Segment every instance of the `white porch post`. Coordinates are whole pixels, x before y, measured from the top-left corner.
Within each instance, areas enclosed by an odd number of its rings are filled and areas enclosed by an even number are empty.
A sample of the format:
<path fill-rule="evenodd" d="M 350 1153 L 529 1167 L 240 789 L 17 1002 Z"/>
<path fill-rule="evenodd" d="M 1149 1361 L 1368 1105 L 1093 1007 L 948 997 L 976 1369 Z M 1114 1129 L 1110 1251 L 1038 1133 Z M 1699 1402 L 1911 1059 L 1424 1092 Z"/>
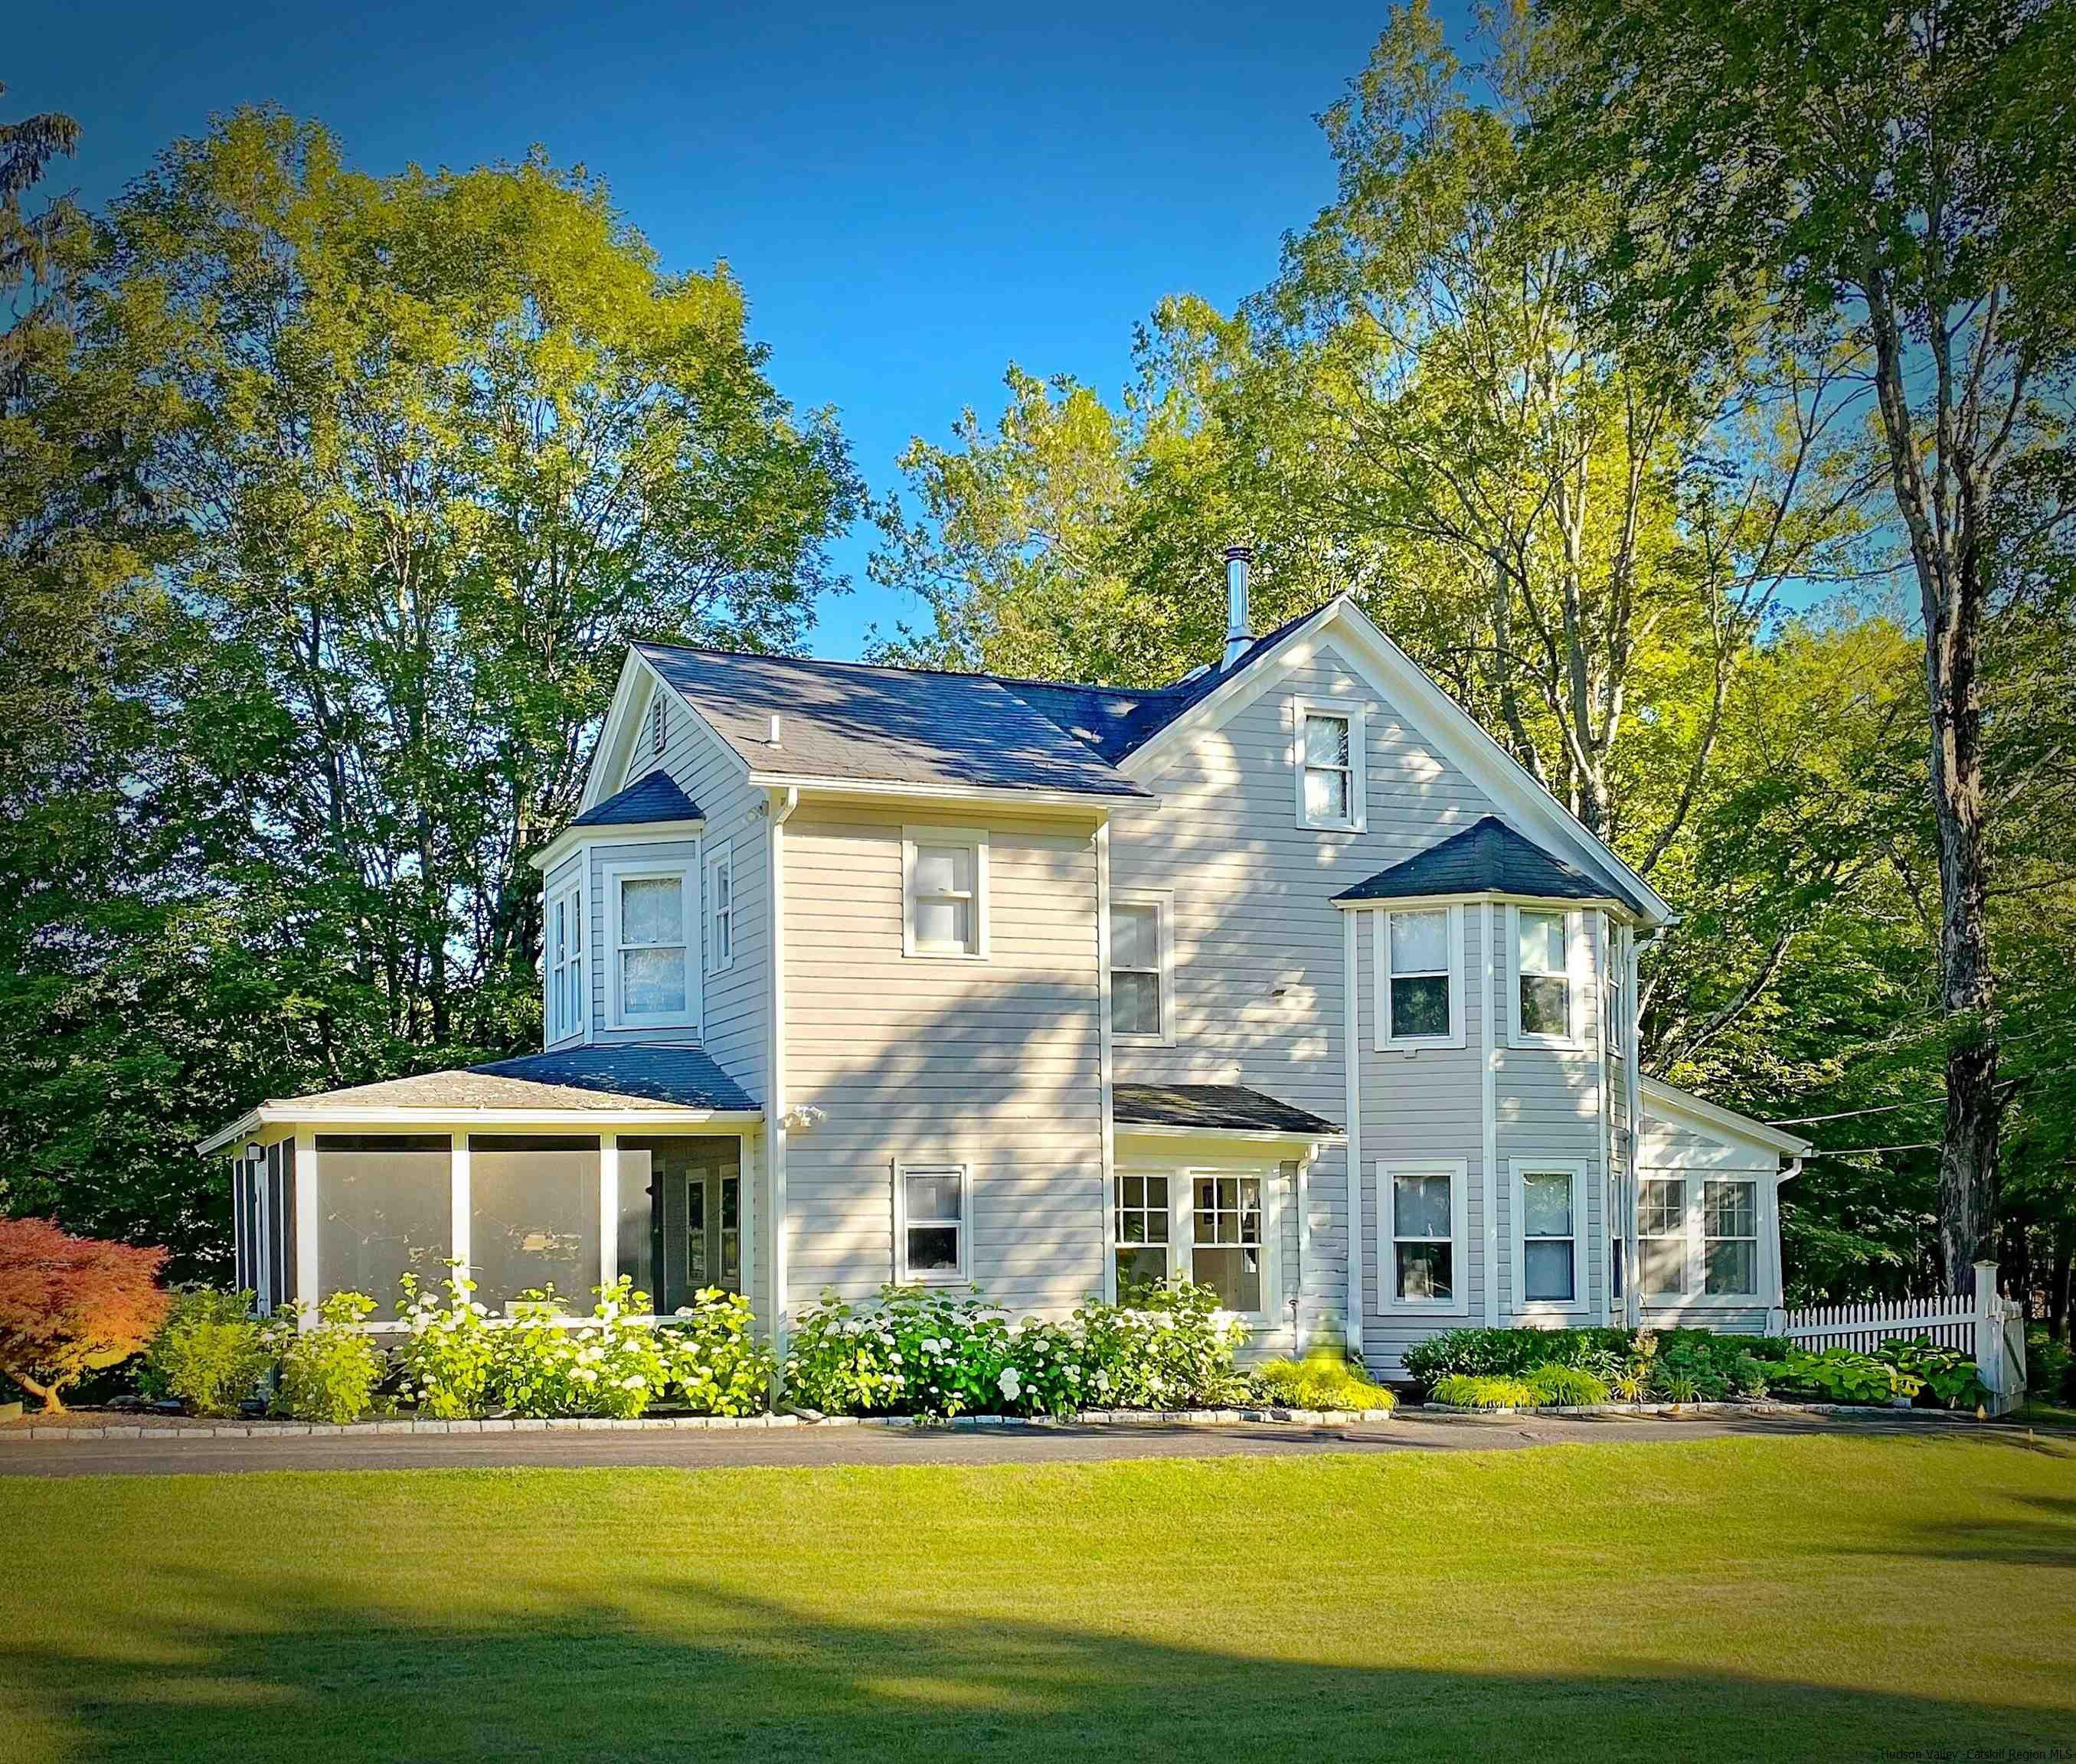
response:
<path fill-rule="evenodd" d="M 469 1137 L 466 1130 L 453 1131 L 450 1136 L 450 1242 L 452 1259 L 460 1265 L 453 1272 L 463 1280 L 471 1278 L 471 1215 Z"/>
<path fill-rule="evenodd" d="M 619 1148 L 617 1131 L 602 1131 L 600 1136 L 600 1285 L 610 1289 L 619 1277 L 617 1235 L 619 1217 Z"/>
<path fill-rule="evenodd" d="M 322 1295 L 318 1289 L 318 1158 L 313 1128 L 298 1127 L 294 1135 L 294 1162 L 296 1239 L 294 1247 L 297 1320 L 298 1328 L 307 1330 L 313 1326 Z"/>

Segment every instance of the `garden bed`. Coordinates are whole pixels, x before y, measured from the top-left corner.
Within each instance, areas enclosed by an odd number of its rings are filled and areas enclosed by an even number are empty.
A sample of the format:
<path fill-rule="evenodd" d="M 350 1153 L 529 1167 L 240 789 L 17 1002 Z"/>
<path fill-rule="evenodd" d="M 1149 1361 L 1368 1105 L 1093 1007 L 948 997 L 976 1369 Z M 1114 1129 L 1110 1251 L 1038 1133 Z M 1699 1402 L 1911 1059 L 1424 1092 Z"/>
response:
<path fill-rule="evenodd" d="M 1846 1404 L 1786 1400 L 1734 1398 L 1677 1402 L 1663 1400 L 1563 1405 L 1550 1405 L 1493 1407 L 1458 1405 L 1428 1401 L 1410 1412 L 1446 1419 L 1488 1419 L 1526 1416 L 1561 1417 L 1599 1417 L 1642 1418 L 1721 1413 L 1842 1415 L 1893 1417 L 1907 1414 L 1916 1419 L 1973 1423 L 1978 1417 L 1973 1411 L 1933 1409 L 1905 1405 Z"/>
<path fill-rule="evenodd" d="M 207 1438 L 309 1435 L 461 1434 L 528 1431 L 723 1430 L 784 1427 L 844 1428 L 865 1426 L 953 1430 L 1060 1429 L 1078 1426 L 1218 1426 L 1239 1425 L 1367 1426 L 1391 1419 L 1391 1409 L 1323 1410 L 1250 1407 L 1190 1410 L 1095 1409 L 1065 1417 L 969 1415 L 949 1418 L 924 1416 L 833 1416 L 787 1411 L 745 1416 L 653 1415 L 636 1418 L 569 1417 L 439 1420 L 397 1416 L 333 1426 L 259 1417 L 237 1422 L 168 1415 L 129 1416 L 114 1421 L 87 1410 L 28 1420 L 0 1429 L 0 1439 Z"/>

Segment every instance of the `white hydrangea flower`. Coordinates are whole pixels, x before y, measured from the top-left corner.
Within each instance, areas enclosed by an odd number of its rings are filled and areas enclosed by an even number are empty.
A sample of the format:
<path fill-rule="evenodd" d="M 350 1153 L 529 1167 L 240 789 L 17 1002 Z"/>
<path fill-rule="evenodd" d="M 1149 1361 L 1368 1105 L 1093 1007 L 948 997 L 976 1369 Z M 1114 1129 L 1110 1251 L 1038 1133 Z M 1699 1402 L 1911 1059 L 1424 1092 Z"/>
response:
<path fill-rule="evenodd" d="M 998 1385 L 1005 1401 L 1011 1402 L 1017 1401 L 1021 1393 L 1021 1377 L 1016 1368 L 1011 1366 L 1004 1368 L 998 1378 Z"/>

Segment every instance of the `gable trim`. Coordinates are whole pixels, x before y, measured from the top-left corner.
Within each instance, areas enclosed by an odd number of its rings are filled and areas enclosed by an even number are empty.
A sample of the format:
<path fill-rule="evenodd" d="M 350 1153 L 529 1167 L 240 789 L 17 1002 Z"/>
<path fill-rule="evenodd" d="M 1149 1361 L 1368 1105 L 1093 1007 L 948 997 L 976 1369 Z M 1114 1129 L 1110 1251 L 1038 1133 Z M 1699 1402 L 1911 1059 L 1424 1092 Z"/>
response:
<path fill-rule="evenodd" d="M 1729 1139 L 1769 1149 L 1791 1159 L 1799 1160 L 1813 1150 L 1812 1144 L 1784 1131 L 1645 1075 L 1639 1085 L 1643 1106 L 1638 1129 L 1650 1118 L 1680 1118 Z"/>
<path fill-rule="evenodd" d="M 1219 726 L 1270 691 L 1284 674 L 1318 655 L 1323 637 L 1334 632 L 1348 639 L 1348 661 L 1364 682 L 1393 705 L 1414 729 L 1544 841 L 1561 840 L 1552 849 L 1573 849 L 1634 888 L 1649 911 L 1642 916 L 1659 923 L 1671 923 L 1678 917 L 1668 902 L 1533 778 L 1345 594 L 1329 602 L 1318 619 L 1298 625 L 1282 639 L 1187 710 L 1117 766 L 1126 776 L 1141 781 L 1165 770 L 1194 734 Z M 1617 910 L 1634 916 L 1634 908 L 1617 900 Z"/>
<path fill-rule="evenodd" d="M 577 812 L 583 813 L 616 791 L 604 787 L 611 758 L 628 733 L 631 719 L 639 720 L 655 693 L 665 693 L 683 709 L 694 731 L 720 753 L 745 783 L 749 781 L 752 767 L 686 698 L 630 643 L 615 688 L 614 695 L 591 759 Z M 646 693 L 637 691 L 635 683 L 646 677 L 649 690 Z M 619 764 L 623 770 L 627 761 L 622 757 Z"/>

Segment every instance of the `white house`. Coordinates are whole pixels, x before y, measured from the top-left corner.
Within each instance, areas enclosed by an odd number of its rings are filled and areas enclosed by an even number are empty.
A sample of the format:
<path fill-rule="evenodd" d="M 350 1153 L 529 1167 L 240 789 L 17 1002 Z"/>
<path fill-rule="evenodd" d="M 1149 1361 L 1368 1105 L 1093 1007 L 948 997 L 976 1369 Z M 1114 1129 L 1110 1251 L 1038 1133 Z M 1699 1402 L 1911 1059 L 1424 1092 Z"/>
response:
<path fill-rule="evenodd" d="M 864 1299 L 891 1280 L 974 1288 L 1013 1311 L 1057 1314 L 1139 1280 L 1184 1274 L 1215 1287 L 1267 1350 L 1337 1332 L 1385 1376 L 1422 1335 L 1464 1323 L 1658 1322 L 1757 1330 L 1782 1302 L 1777 1191 L 1808 1147 L 1791 1135 L 1640 1077 L 1634 1060 L 1636 948 L 1671 919 L 1667 903 L 1532 779 L 1347 599 L 1252 637 L 1244 552 L 1229 558 L 1232 631 L 1223 662 L 1160 691 L 1126 691 L 639 644 L 627 656 L 576 818 L 545 850 L 544 1049 L 475 1069 L 266 1102 L 206 1143 L 234 1159 L 240 1279 L 276 1306 L 351 1286 L 392 1305 L 397 1274 L 461 1258 L 493 1305 L 547 1280 L 571 1296 L 625 1272 L 667 1310 L 708 1283 L 742 1290 L 774 1330 L 826 1289 Z"/>

